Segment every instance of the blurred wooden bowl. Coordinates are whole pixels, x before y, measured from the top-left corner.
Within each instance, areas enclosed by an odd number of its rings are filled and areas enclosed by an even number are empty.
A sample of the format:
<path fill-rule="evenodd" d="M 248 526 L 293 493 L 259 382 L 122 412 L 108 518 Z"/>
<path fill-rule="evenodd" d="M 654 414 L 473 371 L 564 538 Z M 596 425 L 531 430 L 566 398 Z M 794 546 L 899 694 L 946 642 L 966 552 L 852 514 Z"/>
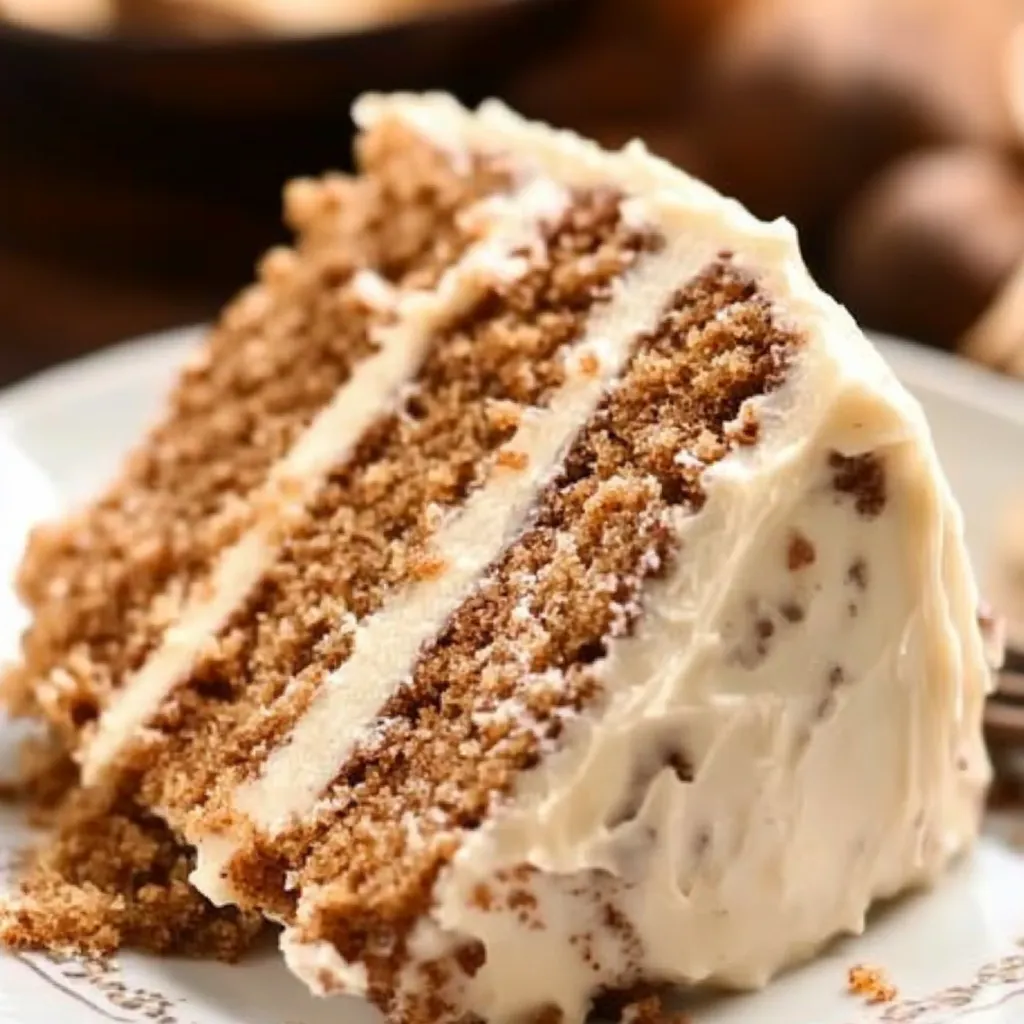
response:
<path fill-rule="evenodd" d="M 0 248 L 47 259 L 52 255 L 138 274 L 218 274 L 233 281 L 245 272 L 277 220 L 281 185 L 289 176 L 347 166 L 350 155 L 349 103 L 364 90 L 444 88 L 472 101 L 500 88 L 503 76 L 528 64 L 566 34 L 586 0 L 481 0 L 461 7 L 347 34 L 219 39 L 61 35 L 5 25 L 0 30 L 0 192 L 4 197 L 0 226 Z"/>

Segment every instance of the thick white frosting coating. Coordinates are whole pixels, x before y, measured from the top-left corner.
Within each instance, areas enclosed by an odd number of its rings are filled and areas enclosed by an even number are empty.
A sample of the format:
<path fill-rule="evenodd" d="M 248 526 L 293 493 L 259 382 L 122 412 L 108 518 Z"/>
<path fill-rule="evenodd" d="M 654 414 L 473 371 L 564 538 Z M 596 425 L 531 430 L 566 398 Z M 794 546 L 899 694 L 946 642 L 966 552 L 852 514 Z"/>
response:
<path fill-rule="evenodd" d="M 754 406 L 762 428 L 757 445 L 736 450 L 703 476 L 708 501 L 700 512 L 672 523 L 683 550 L 668 578 L 649 584 L 636 634 L 612 641 L 599 669 L 608 698 L 570 726 L 557 751 L 521 778 L 516 794 L 463 843 L 435 888 L 434 910 L 418 926 L 410 947 L 420 960 L 437 959 L 474 940 L 483 943 L 487 961 L 451 998 L 490 1021 L 516 1020 L 549 1003 L 573 1022 L 581 1020 L 595 991 L 640 980 L 759 987 L 786 964 L 809 956 L 835 934 L 860 931 L 871 902 L 932 880 L 975 836 L 988 769 L 979 721 L 990 675 L 976 619 L 978 596 L 963 541 L 960 514 L 938 463 L 923 415 L 844 311 L 812 285 L 788 226 L 760 224 L 742 209 L 635 148 L 608 157 L 574 137 L 526 125 L 499 106 L 488 106 L 472 119 L 447 99 L 406 97 L 363 101 L 359 119 L 400 116 L 452 147 L 512 148 L 564 183 L 614 179 L 643 198 L 636 212 L 691 246 L 685 264 L 730 248 L 807 340 L 786 386 Z M 313 987 L 365 991 L 365 971 L 322 946 L 302 944 L 291 931 L 284 942 L 288 963 Z M 886 501 L 879 515 L 866 514 L 834 486 L 831 456 L 877 455 L 885 469 Z M 510 870 L 536 903 L 525 916 L 500 898 Z M 813 547 L 814 560 L 788 558 L 797 534 Z M 317 905 L 318 893 L 305 890 L 299 903 L 299 922 Z M 497 896 L 485 911 L 477 895 L 482 885 Z M 421 978 L 411 966 L 405 981 L 413 993 Z M 670 759 L 690 768 L 681 778 Z"/>

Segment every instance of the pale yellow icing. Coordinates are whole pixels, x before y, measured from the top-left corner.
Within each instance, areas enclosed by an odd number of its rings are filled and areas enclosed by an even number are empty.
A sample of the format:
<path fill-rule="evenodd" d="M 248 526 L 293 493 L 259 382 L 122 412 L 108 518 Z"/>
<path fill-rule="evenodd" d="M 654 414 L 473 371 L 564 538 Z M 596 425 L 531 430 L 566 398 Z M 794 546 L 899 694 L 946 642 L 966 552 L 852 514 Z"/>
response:
<path fill-rule="evenodd" d="M 496 105 L 470 119 L 446 98 L 374 99 L 357 108 L 363 124 L 391 116 L 406 118 L 448 146 L 508 147 L 561 181 L 610 180 L 641 193 L 643 217 L 705 258 L 726 247 L 754 271 L 784 317 L 805 335 L 806 346 L 786 387 L 754 407 L 763 427 L 757 446 L 732 453 L 704 476 L 708 501 L 700 513 L 673 522 L 685 552 L 668 578 L 649 586 L 636 635 L 612 641 L 600 671 L 611 702 L 573 725 L 558 752 L 522 778 L 516 794 L 463 844 L 436 887 L 434 909 L 418 923 L 410 947 L 419 961 L 439 957 L 475 939 L 487 949 L 483 968 L 447 993 L 458 1005 L 491 1021 L 513 1021 L 542 1005 L 555 1004 L 570 1021 L 581 1021 L 596 990 L 637 979 L 747 987 L 763 985 L 780 967 L 811 955 L 833 935 L 862 930 L 867 908 L 877 899 L 932 880 L 975 836 L 988 769 L 979 721 L 990 675 L 976 623 L 977 595 L 962 536 L 961 516 L 939 467 L 924 417 L 844 311 L 814 288 L 787 227 L 761 225 L 736 206 L 637 149 L 606 157 L 577 138 L 527 125 Z M 874 453 L 884 462 L 888 500 L 880 516 L 867 516 L 834 490 L 829 458 Z M 521 863 L 537 868 L 528 884 L 545 927 L 535 930 L 512 911 L 481 910 L 472 893 Z M 365 991 L 361 965 L 339 965 L 336 953 L 286 938 L 286 960 L 316 991 L 327 977 L 350 992 Z M 771 614 L 774 634 L 763 658 L 743 649 L 753 607 Z M 809 539 L 816 551 L 814 563 L 794 573 L 785 552 L 794 530 Z M 677 745 L 694 767 L 690 782 L 656 761 L 666 744 Z M 616 817 L 646 760 L 654 756 L 645 791 L 631 817 Z M 299 894 L 298 922 L 306 921 L 329 892 L 307 889 Z M 628 922 L 634 947 L 602 917 L 609 904 Z M 787 622 L 778 609 L 794 599 L 801 606 L 800 622 Z M 856 560 L 865 562 L 863 590 L 847 578 Z M 413 962 L 404 979 L 410 992 L 423 984 Z M 588 962 L 571 938 L 591 935 Z M 641 323 L 645 306 L 638 297 L 633 312 Z"/>

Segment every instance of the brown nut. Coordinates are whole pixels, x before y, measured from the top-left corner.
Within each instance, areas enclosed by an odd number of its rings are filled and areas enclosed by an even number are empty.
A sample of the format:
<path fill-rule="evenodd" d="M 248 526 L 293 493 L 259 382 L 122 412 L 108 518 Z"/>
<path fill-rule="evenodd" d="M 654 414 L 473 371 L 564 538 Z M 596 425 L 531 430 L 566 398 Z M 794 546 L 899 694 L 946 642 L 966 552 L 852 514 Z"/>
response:
<path fill-rule="evenodd" d="M 826 229 L 842 206 L 877 172 L 896 157 L 925 146 L 978 142 L 1002 144 L 1011 136 L 1000 66 L 1007 33 L 1021 12 L 1020 0 L 758 0 L 747 4 L 722 36 L 683 125 L 701 162 L 695 170 L 721 188 L 739 196 L 763 216 L 786 214 L 807 230 Z"/>
<path fill-rule="evenodd" d="M 949 348 L 981 314 L 1024 254 L 1024 173 L 1009 159 L 996 152 L 977 148 L 959 148 L 925 153 L 906 158 L 880 174 L 848 208 L 835 233 L 831 278 L 837 294 L 867 326 Z"/>

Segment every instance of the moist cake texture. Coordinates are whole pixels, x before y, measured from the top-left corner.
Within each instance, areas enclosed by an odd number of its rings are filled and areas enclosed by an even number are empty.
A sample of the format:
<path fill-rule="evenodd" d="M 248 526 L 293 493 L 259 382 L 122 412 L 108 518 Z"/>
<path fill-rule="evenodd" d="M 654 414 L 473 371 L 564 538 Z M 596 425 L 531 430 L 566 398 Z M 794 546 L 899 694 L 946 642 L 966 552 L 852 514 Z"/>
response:
<path fill-rule="evenodd" d="M 634 146 L 613 155 L 487 104 L 471 114 L 444 96 L 367 97 L 358 104 L 360 176 L 293 183 L 286 205 L 299 242 L 264 259 L 260 282 L 232 304 L 171 397 L 170 408 L 105 497 L 32 541 L 21 576 L 21 593 L 36 617 L 5 689 L 16 712 L 46 719 L 77 770 L 67 805 L 159 823 L 194 865 L 190 882 L 244 929 L 257 911 L 281 924 L 285 959 L 315 992 L 364 994 L 400 1024 L 463 1020 L 581 1019 L 599 994 L 661 984 L 758 986 L 838 933 L 859 931 L 873 901 L 932 880 L 975 836 L 988 767 L 980 731 L 989 679 L 961 523 L 920 412 L 845 313 L 811 284 L 788 225 L 768 225 Z"/>

